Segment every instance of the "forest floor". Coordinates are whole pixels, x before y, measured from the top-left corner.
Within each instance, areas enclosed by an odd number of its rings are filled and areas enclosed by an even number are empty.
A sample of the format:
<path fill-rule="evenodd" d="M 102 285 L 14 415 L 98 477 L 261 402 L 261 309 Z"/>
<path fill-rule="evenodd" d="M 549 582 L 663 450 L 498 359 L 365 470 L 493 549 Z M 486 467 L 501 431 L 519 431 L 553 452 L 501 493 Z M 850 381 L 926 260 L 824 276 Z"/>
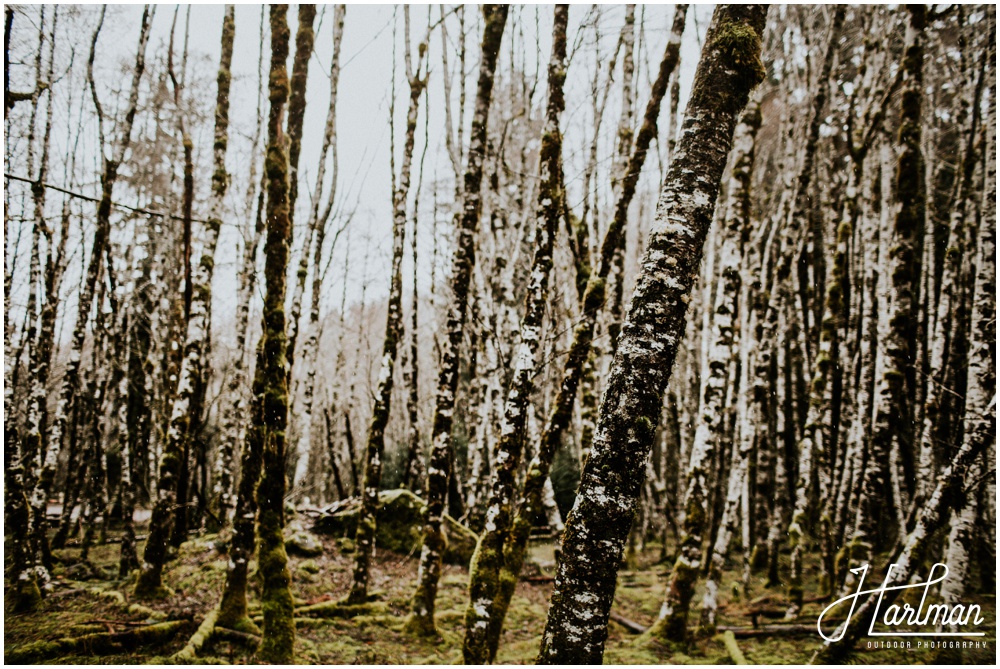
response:
<path fill-rule="evenodd" d="M 78 564 L 79 548 L 55 550 L 54 590 L 34 613 L 4 616 L 4 657 L 8 663 L 161 663 L 181 649 L 218 600 L 224 583 L 227 559 L 212 534 L 184 543 L 165 573 L 165 581 L 175 592 L 169 599 L 151 603 L 132 601 L 129 583 L 110 578 L 117 573 L 118 543 L 94 546 L 90 562 L 99 574 Z M 462 568 L 444 564 L 437 604 L 438 640 L 420 640 L 403 631 L 419 558 L 378 549 L 373 563 L 371 589 L 376 596 L 368 611 L 351 618 L 297 618 L 297 662 L 311 664 L 431 664 L 460 662 L 468 571 Z M 497 662 L 512 664 L 532 663 L 536 656 L 552 589 L 553 547 L 549 541 L 532 545 L 533 576 L 519 584 L 505 626 Z M 611 621 L 604 662 L 619 664 L 733 664 L 732 658 L 720 636 L 698 638 L 682 651 Z M 348 592 L 353 562 L 351 541 L 320 536 L 324 551 L 319 557 L 289 557 L 297 606 L 337 600 Z M 636 558 L 634 568 L 620 571 L 613 616 L 646 627 L 655 621 L 663 599 L 668 569 L 660 560 L 660 546 L 650 546 Z M 777 623 L 766 616 L 784 608 L 784 594 L 779 588 L 767 589 L 761 578 L 754 576 L 752 602 L 741 601 L 733 595 L 740 574 L 735 567 L 723 575 L 718 625 L 750 628 L 752 611 L 767 611 L 757 618 L 760 626 Z M 749 664 L 808 663 L 821 641 L 815 633 L 739 637 L 737 643 Z M 914 664 L 946 660 L 929 649 L 869 649 L 861 647 L 851 662 L 870 664 Z M 960 662 L 994 664 L 996 656 L 995 597 L 969 595 L 966 600 L 983 608 L 986 649 L 966 651 Z M 200 662 L 252 663 L 252 650 L 239 641 L 213 638 L 201 649 Z M 807 602 L 797 623 L 815 629 L 815 620 L 826 603 Z M 805 569 L 807 598 L 815 590 L 818 566 L 810 560 Z M 700 587 L 695 596 L 690 620 L 696 623 L 702 595 Z M 94 640 L 68 644 L 56 641 L 86 636 Z M 162 630 L 160 635 L 129 634 L 148 628 Z M 260 611 L 252 586 L 251 615 Z M 184 621 L 167 630 L 162 620 Z M 114 643 L 98 643 L 113 634 Z"/>

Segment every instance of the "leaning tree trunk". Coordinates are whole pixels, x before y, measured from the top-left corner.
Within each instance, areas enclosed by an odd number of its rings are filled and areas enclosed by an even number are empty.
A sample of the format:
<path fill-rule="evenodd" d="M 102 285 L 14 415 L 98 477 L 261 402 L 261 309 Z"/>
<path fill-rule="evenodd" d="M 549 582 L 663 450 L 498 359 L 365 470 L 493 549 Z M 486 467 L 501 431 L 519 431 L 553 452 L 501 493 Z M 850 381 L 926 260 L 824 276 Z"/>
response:
<path fill-rule="evenodd" d="M 209 332 L 209 319 L 215 251 L 219 236 L 228 181 L 225 164 L 228 141 L 229 97 L 231 78 L 232 46 L 235 32 L 234 7 L 229 5 L 223 23 L 220 64 L 218 73 L 213 152 L 212 194 L 202 253 L 192 279 L 192 302 L 186 329 L 183 359 L 167 437 L 159 468 L 158 495 L 153 510 L 142 568 L 135 590 L 136 597 L 154 597 L 163 595 L 162 571 L 167 555 L 167 546 L 177 497 L 176 492 L 182 461 L 193 436 L 193 426 L 200 419 L 201 409 L 200 397 L 207 382 L 207 365 L 205 357 Z M 133 493 L 131 483 L 123 493 L 131 501 Z"/>
<path fill-rule="evenodd" d="M 503 546 L 509 534 L 517 476 L 524 447 L 528 406 L 533 391 L 538 362 L 536 358 L 548 297 L 549 279 L 553 263 L 553 248 L 563 207 L 561 168 L 562 135 L 560 129 L 560 116 L 565 107 L 563 88 L 566 77 L 566 31 L 570 9 L 564 5 L 555 5 L 551 57 L 548 69 L 548 95 L 546 123 L 542 133 L 539 160 L 540 181 L 536 211 L 537 224 L 534 256 L 525 298 L 524 316 L 520 325 L 520 343 L 505 405 L 498 443 L 494 449 L 494 468 L 484 527 L 470 565 L 469 602 L 465 617 L 464 659 L 467 664 L 482 664 L 493 660 L 495 655 L 489 644 L 489 628 L 496 624 L 490 610 L 496 597 L 503 560 Z"/>
<path fill-rule="evenodd" d="M 411 69 L 408 7 L 405 7 L 406 73 L 409 85 L 409 103 L 399 183 L 393 194 L 393 249 L 390 290 L 388 300 L 388 311 L 379 378 L 365 452 L 364 474 L 360 491 L 361 505 L 358 517 L 356 536 L 356 556 L 351 589 L 346 601 L 349 605 L 367 602 L 371 559 L 376 537 L 376 519 L 386 427 L 390 412 L 393 384 L 393 372 L 403 329 L 402 310 L 402 265 L 407 217 L 407 201 L 420 97 L 426 83 L 421 77 L 421 68 L 427 49 L 426 41 L 419 45 L 416 72 Z"/>
<path fill-rule="evenodd" d="M 675 157 L 669 168 L 627 318 L 625 322 L 600 411 L 594 445 L 583 472 L 576 503 L 566 523 L 562 554 L 538 661 L 552 664 L 597 663 L 602 659 L 619 566 L 645 472 L 643 464 L 650 453 L 662 399 L 684 329 L 687 300 L 695 280 L 737 119 L 754 87 L 765 77 L 759 57 L 767 5 L 718 6 L 703 48 Z"/>
<path fill-rule="evenodd" d="M 460 348 L 465 321 L 469 285 L 475 263 L 475 236 L 478 228 L 482 204 L 480 193 L 484 160 L 487 144 L 487 126 L 497 60 L 508 13 L 508 5 L 486 5 L 484 9 L 485 24 L 482 40 L 482 53 L 463 189 L 463 209 L 459 219 L 458 240 L 452 266 L 452 296 L 446 325 L 447 335 L 443 340 L 431 440 L 432 446 L 425 491 L 426 511 L 417 587 L 411 602 L 411 613 L 406 627 L 418 634 L 435 635 L 434 609 L 444 543 L 441 525 L 452 465 L 452 450 L 451 435 L 458 379 Z"/>
<path fill-rule="evenodd" d="M 495 657 L 504 620 L 522 568 L 532 526 L 544 507 L 544 488 L 557 450 L 572 417 L 577 388 L 588 371 L 593 371 L 593 346 L 594 330 L 605 296 L 605 286 L 617 250 L 623 243 L 628 210 L 635 191 L 648 149 L 656 132 L 659 111 L 671 74 L 678 62 L 681 39 L 688 5 L 677 5 L 671 32 L 632 151 L 622 177 L 613 217 L 602 241 L 596 271 L 589 273 L 581 304 L 581 319 L 574 329 L 573 339 L 557 393 L 536 453 L 530 462 L 517 512 L 503 548 L 502 568 L 489 607 L 489 641 L 491 658 Z"/>

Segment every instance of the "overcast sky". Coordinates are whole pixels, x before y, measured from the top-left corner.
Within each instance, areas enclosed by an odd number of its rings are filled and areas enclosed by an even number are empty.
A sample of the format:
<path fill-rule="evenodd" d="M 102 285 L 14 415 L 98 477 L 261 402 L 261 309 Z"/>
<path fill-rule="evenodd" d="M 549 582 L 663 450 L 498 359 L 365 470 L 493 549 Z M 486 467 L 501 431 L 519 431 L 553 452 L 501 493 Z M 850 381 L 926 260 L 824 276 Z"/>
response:
<path fill-rule="evenodd" d="M 389 107 L 395 57 L 397 154 L 406 110 L 406 87 L 402 77 L 403 41 L 403 9 L 392 5 L 348 5 L 345 22 L 337 112 L 339 172 L 335 230 L 351 211 L 350 249 L 342 236 L 325 289 L 324 311 L 339 306 L 344 257 L 351 261 L 347 291 L 349 302 L 358 300 L 366 282 L 368 298 L 378 299 L 387 292 L 391 233 L 391 205 Z M 261 5 L 237 5 L 231 104 L 231 149 L 227 166 L 234 184 L 227 198 L 235 224 L 225 226 L 217 253 L 215 326 L 231 318 L 247 173 L 248 139 L 254 128 L 258 85 L 257 68 L 260 44 Z M 590 85 L 597 46 L 606 59 L 616 42 L 624 16 L 624 6 L 573 5 L 570 10 L 569 41 L 572 56 L 567 83 L 567 110 L 563 116 L 565 167 L 572 195 L 582 168 L 591 127 Z M 329 94 L 333 6 L 321 6 L 316 23 L 316 44 L 310 68 L 300 175 L 299 209 L 292 261 L 296 262 L 321 144 Z M 429 280 L 432 239 L 428 215 L 433 204 L 429 190 L 430 180 L 450 181 L 453 174 L 444 149 L 441 31 L 436 28 L 430 38 L 429 143 L 425 169 L 420 236 L 421 291 Z M 544 79 L 551 41 L 552 5 L 512 6 L 504 38 L 499 69 L 509 72 L 512 50 L 528 72 L 538 71 L 543 80 L 536 89 L 535 105 L 544 105 Z M 122 63 L 133 63 L 142 8 L 138 5 L 111 6 L 100 38 L 95 76 L 109 78 L 118 89 L 128 89 Z M 205 105 L 214 105 L 214 83 L 220 48 L 223 5 L 195 5 L 190 8 L 189 78 L 209 82 Z M 667 38 L 674 7 L 670 4 L 637 7 L 637 33 L 642 19 L 644 40 L 637 53 L 637 124 Z M 680 73 L 683 109 L 698 58 L 699 46 L 711 17 L 712 5 L 694 5 L 689 13 L 682 48 Z M 466 142 L 478 68 L 481 21 L 479 6 L 469 5 L 466 12 L 467 79 Z M 156 9 L 148 57 L 167 44 L 175 7 L 161 4 Z M 609 101 L 603 127 L 602 158 L 610 154 L 619 108 L 614 92 Z M 207 171 L 210 165 L 211 127 L 207 124 L 193 137 L 200 167 Z M 414 47 L 427 32 L 428 6 L 412 6 L 411 37 Z M 451 50 L 458 46 L 458 19 L 449 5 L 445 10 Z M 600 45 L 594 45 L 592 29 L 581 31 L 582 22 L 592 20 L 599 11 Z M 426 105 L 421 108 L 415 159 L 421 156 Z M 97 8 L 81 10 L 81 25 L 96 24 Z M 288 13 L 293 36 L 298 8 L 292 5 Z M 178 20 L 179 42 L 187 8 L 182 6 Z M 442 10 L 436 5 L 430 7 L 431 21 L 438 21 Z M 90 35 L 84 35 L 75 48 L 85 53 Z M 448 260 L 442 255 L 437 275 L 447 271 Z M 208 183 L 199 183 L 199 196 L 207 195 Z M 450 51 L 449 66 L 454 68 L 458 58 Z M 418 175 L 415 161 L 412 181 L 415 190 Z M 452 93 L 457 106 L 458 86 L 455 80 Z M 265 68 L 270 53 L 265 35 Z M 97 167 L 96 151 L 87 163 Z M 147 69 L 147 77 L 160 75 Z"/>

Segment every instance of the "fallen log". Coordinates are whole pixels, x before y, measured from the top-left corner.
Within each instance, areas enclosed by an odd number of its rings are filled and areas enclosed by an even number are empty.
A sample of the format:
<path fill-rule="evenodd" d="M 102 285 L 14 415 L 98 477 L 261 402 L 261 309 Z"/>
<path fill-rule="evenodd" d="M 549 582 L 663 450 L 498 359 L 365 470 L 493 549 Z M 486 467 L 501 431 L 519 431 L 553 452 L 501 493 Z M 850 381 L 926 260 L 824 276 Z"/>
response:
<path fill-rule="evenodd" d="M 147 627 L 155 623 L 151 623 L 144 621 L 123 621 L 100 619 L 94 619 L 92 620 L 83 621 L 80 625 L 107 625 L 131 627 Z"/>
<path fill-rule="evenodd" d="M 295 609 L 295 616 L 300 617 L 339 618 L 351 618 L 362 615 L 386 612 L 388 607 L 382 602 L 370 602 L 348 606 L 338 599 L 300 607 Z"/>
<path fill-rule="evenodd" d="M 647 627 L 629 619 L 614 612 L 610 612 L 610 619 L 624 627 L 625 629 L 634 634 L 641 634 L 645 632 Z"/>
<path fill-rule="evenodd" d="M 141 646 L 158 645 L 168 642 L 183 628 L 190 624 L 186 621 L 170 621 L 113 633 L 98 633 L 46 641 L 38 641 L 5 651 L 4 661 L 10 664 L 35 664 L 42 661 L 68 655 L 105 655 L 134 650 Z"/>

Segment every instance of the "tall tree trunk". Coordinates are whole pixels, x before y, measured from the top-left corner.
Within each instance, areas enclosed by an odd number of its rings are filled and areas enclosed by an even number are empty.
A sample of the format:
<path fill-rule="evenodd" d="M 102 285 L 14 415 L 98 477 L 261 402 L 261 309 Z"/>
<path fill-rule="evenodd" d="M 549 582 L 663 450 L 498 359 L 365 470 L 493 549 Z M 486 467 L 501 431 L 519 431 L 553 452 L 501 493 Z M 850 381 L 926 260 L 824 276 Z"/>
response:
<path fill-rule="evenodd" d="M 402 265 L 407 217 L 407 202 L 420 96 L 427 82 L 420 77 L 427 50 L 427 38 L 418 45 L 417 69 L 413 70 L 410 53 L 410 36 L 409 7 L 404 7 L 406 74 L 409 86 L 409 102 L 400 177 L 393 194 L 393 251 L 387 319 L 378 385 L 366 444 L 364 474 L 360 491 L 361 505 L 357 522 L 355 563 L 351 590 L 346 600 L 350 605 L 367 602 L 371 560 L 376 537 L 376 519 L 386 427 L 390 412 L 393 384 L 393 373 L 403 328 L 402 305 Z"/>
<path fill-rule="evenodd" d="M 572 417 L 577 387 L 589 367 L 592 372 L 594 360 L 592 347 L 595 327 L 605 298 L 606 283 L 614 261 L 615 253 L 623 243 L 628 210 L 651 142 L 656 133 L 659 111 L 671 74 L 678 62 L 681 37 L 686 19 L 687 5 L 676 5 L 671 32 L 634 146 L 623 174 L 612 218 L 602 242 L 596 270 L 589 274 L 581 306 L 582 315 L 573 332 L 573 339 L 559 386 L 538 449 L 530 462 L 518 508 L 503 547 L 502 566 L 489 609 L 489 643 L 491 659 L 495 657 L 504 620 L 525 559 L 528 540 L 532 526 L 544 507 L 544 485 L 548 481 L 554 457 Z"/>
<path fill-rule="evenodd" d="M 282 128 L 289 92 L 286 64 L 290 38 L 287 20 L 287 5 L 272 5 L 270 9 L 271 49 L 269 92 L 268 142 L 265 166 L 268 187 L 264 277 L 265 287 L 261 338 L 258 344 L 251 411 L 245 450 L 251 453 L 260 452 L 261 475 L 256 494 L 258 513 L 257 533 L 259 570 L 263 583 L 260 597 L 263 611 L 262 642 L 257 654 L 261 661 L 275 663 L 292 663 L 295 637 L 292 594 L 283 537 L 285 480 L 285 432 L 287 425 L 288 400 L 284 303 L 286 294 L 286 276 L 291 235 L 291 214 L 289 208 L 289 164 L 288 141 Z M 254 474 L 252 465 L 244 471 L 244 476 Z"/>
<path fill-rule="evenodd" d="M 485 23 L 481 46 L 481 58 L 468 155 L 464 176 L 462 213 L 458 217 L 458 240 L 453 261 L 451 282 L 453 290 L 446 325 L 447 337 L 443 339 L 431 439 L 432 446 L 425 492 L 426 508 L 417 588 L 412 598 L 407 628 L 419 634 L 432 635 L 436 632 L 434 624 L 434 609 L 444 542 L 441 524 L 452 466 L 452 450 L 451 435 L 458 378 L 461 340 L 465 322 L 469 285 L 475 263 L 475 235 L 478 228 L 482 205 L 480 193 L 487 142 L 487 126 L 498 54 L 508 14 L 508 5 L 488 5 L 483 7 Z"/>
<path fill-rule="evenodd" d="M 52 93 L 50 89 L 46 113 L 37 181 L 31 187 L 34 207 L 33 242 L 29 273 L 30 291 L 28 315 L 33 320 L 29 334 L 32 339 L 29 360 L 30 369 L 28 407 L 24 429 L 24 444 L 22 448 L 27 461 L 34 463 L 42 444 L 42 430 L 47 420 L 47 395 L 46 386 L 49 374 L 58 292 L 53 293 L 50 277 L 54 263 L 62 260 L 52 258 L 53 236 L 44 218 L 45 196 L 46 190 L 43 185 L 48 169 L 50 140 L 53 114 Z M 54 471 L 51 459 L 58 457 L 58 450 L 50 459 L 51 445 L 43 457 L 41 470 L 31 495 L 32 538 L 31 542 L 35 551 L 36 572 L 43 585 L 47 582 L 52 565 L 46 533 L 48 528 L 47 507 Z M 40 20 L 40 41 L 36 59 L 36 92 L 32 100 L 32 122 L 28 140 L 29 174 L 34 172 L 34 127 L 41 91 L 52 83 L 58 13 L 58 7 L 53 16 L 48 65 L 44 74 L 41 69 L 45 24 L 43 8 Z M 45 235 L 46 246 L 44 263 L 46 267 L 44 286 L 40 274 L 40 235 Z M 37 292 L 44 287 L 44 301 L 36 316 Z"/>
<path fill-rule="evenodd" d="M 618 569 L 645 471 L 641 464 L 649 455 L 666 386 L 683 332 L 688 297 L 697 273 L 736 122 L 752 89 L 765 77 L 759 49 L 767 11 L 766 5 L 722 6 L 716 8 L 697 70 L 677 152 L 667 175 L 631 304 L 603 400 L 593 448 L 583 473 L 575 506 L 567 521 L 562 554 L 538 661 L 556 664 L 601 662 Z"/>
<path fill-rule="evenodd" d="M 788 530 L 788 540 L 791 551 L 788 585 L 789 606 L 786 616 L 791 619 L 797 616 L 802 604 L 802 555 L 805 539 L 803 525 L 806 521 L 814 463 L 822 449 L 826 447 L 823 431 L 819 429 L 831 363 L 828 357 L 816 360 L 816 375 L 811 383 L 813 391 L 802 440 L 798 445 L 799 463 L 793 510 Z M 826 53 L 816 84 L 816 92 L 813 98 L 805 159 L 799 174 L 792 215 L 787 228 L 792 242 L 801 232 L 802 221 L 809 221 L 812 206 L 810 189 L 822 112 L 826 104 L 828 82 L 847 7 L 837 6 L 834 11 L 828 33 Z M 808 306 L 803 302 L 801 313 L 803 317 L 802 329 L 808 331 Z M 784 251 L 798 257 L 798 244 L 790 244 Z M 786 291 L 790 290 L 791 275 L 779 278 Z M 821 336 L 821 347 L 831 343 L 830 334 Z M 811 350 L 805 347 L 807 358 L 811 358 Z"/>
<path fill-rule="evenodd" d="M 740 302 L 742 283 L 740 271 L 744 256 L 742 238 L 750 228 L 750 189 L 753 170 L 755 136 L 761 122 L 759 107 L 752 103 L 743 114 L 734 139 L 734 159 L 725 212 L 726 222 L 720 254 L 720 275 L 715 308 L 715 329 L 722 337 L 716 340 L 715 345 L 725 347 L 725 330 L 737 329 L 738 336 L 728 335 L 730 340 L 749 335 L 738 330 L 750 305 Z M 714 632 L 718 601 L 719 585 L 730 542 L 737 529 L 738 513 L 747 481 L 754 434 L 751 426 L 743 426 L 749 429 L 740 429 L 738 440 L 734 440 L 727 492 L 718 530 L 709 561 L 700 625 L 707 631 Z M 721 357 L 726 364 L 734 364 L 737 342 L 732 342 L 728 350 L 720 350 Z M 681 537 L 681 552 L 685 551 L 686 537 Z M 690 507 L 685 503 L 685 511 L 690 512 Z M 685 533 L 688 524 L 685 518 Z"/>
<path fill-rule="evenodd" d="M 161 458 L 157 500 L 153 510 L 141 573 L 134 592 L 139 597 L 155 597 L 163 594 L 162 571 L 167 556 L 166 551 L 173 507 L 177 502 L 176 488 L 185 469 L 181 465 L 187 454 L 202 412 L 202 401 L 208 367 L 205 357 L 210 328 L 209 317 L 215 251 L 222 223 L 225 196 L 228 184 L 225 162 L 228 143 L 230 72 L 235 26 L 233 5 L 228 5 L 223 23 L 220 64 L 217 79 L 213 156 L 212 192 L 203 248 L 198 265 L 192 277 L 192 302 L 185 335 L 184 354 L 165 447 Z M 123 493 L 131 506 L 133 493 L 130 485 Z"/>
<path fill-rule="evenodd" d="M 236 354 L 227 388 L 230 396 L 222 412 L 222 431 L 217 462 L 215 490 L 216 510 L 223 530 L 235 521 L 232 517 L 237 502 L 234 489 L 236 479 L 233 464 L 244 424 L 246 375 L 245 352 L 251 299 L 256 278 L 256 256 L 265 225 L 263 211 L 266 193 L 266 172 L 262 177 L 254 206 L 257 159 L 251 159 L 245 208 L 247 221 L 242 261 L 238 276 L 236 316 Z M 265 7 L 261 6 L 259 39 L 257 119 L 251 145 L 256 157 L 263 122 L 263 79 Z M 242 534 L 252 542 L 252 524 L 253 512 L 249 511 L 251 519 L 250 526 Z M 253 505 L 252 490 L 247 500 Z"/>
<path fill-rule="evenodd" d="M 149 315 L 153 312 L 152 280 L 153 260 L 155 253 L 155 244 L 152 224 L 137 222 L 136 245 L 144 251 L 144 256 L 137 271 L 137 280 L 133 288 L 135 306 L 130 310 L 127 352 L 126 389 L 124 394 L 126 430 L 122 440 L 122 499 L 123 529 L 119 563 L 119 576 L 123 578 L 140 567 L 133 520 L 135 505 L 135 480 L 138 474 L 137 460 L 148 451 L 151 432 L 151 418 L 147 392 L 147 365 L 151 364 L 150 357 L 152 323 Z"/>
<path fill-rule="evenodd" d="M 890 303 L 881 307 L 887 310 L 889 330 L 878 342 L 879 352 L 884 362 L 881 375 L 877 378 L 870 453 L 863 483 L 866 506 L 860 510 L 860 524 L 856 540 L 876 540 L 875 524 L 879 516 L 879 507 L 886 500 L 885 485 L 893 477 L 891 453 L 898 449 L 898 441 L 911 439 L 910 420 L 912 409 L 908 394 L 910 371 L 915 359 L 915 320 L 920 270 L 918 238 L 923 226 L 925 204 L 924 167 L 921 149 L 921 114 L 923 91 L 923 34 L 926 21 L 926 8 L 921 5 L 908 5 L 909 20 L 907 24 L 905 52 L 902 65 L 904 81 L 899 131 L 897 141 L 899 151 L 896 163 L 894 221 L 889 240 L 888 275 Z M 898 507 L 901 501 L 892 495 L 892 502 Z M 906 527 L 899 527 L 899 533 L 906 533 Z"/>
<path fill-rule="evenodd" d="M 286 133 L 289 143 L 289 199 L 288 206 L 290 221 L 294 222 L 298 188 L 298 172 L 306 106 L 306 95 L 309 64 L 312 56 L 315 37 L 313 26 L 316 14 L 316 5 L 300 4 L 298 8 L 298 23 L 295 41 L 295 52 L 292 68 Z M 309 267 L 310 252 L 319 222 L 319 216 L 311 217 L 307 226 L 295 280 L 291 306 L 287 320 L 287 331 L 288 349 L 286 353 L 288 373 L 288 388 L 292 388 L 292 371 L 298 335 L 302 304 Z M 322 192 L 314 192 L 314 201 L 319 201 Z"/>
<path fill-rule="evenodd" d="M 975 190 L 975 174 L 979 158 L 977 146 L 980 136 L 980 101 L 984 84 L 988 49 L 984 51 L 983 63 L 965 105 L 970 115 L 955 200 L 948 216 L 946 248 L 941 264 L 940 289 L 935 313 L 928 313 L 929 329 L 928 358 L 930 374 L 921 428 L 918 433 L 917 496 L 924 499 L 931 490 L 935 472 L 935 463 L 946 460 L 935 442 L 947 440 L 947 401 L 946 392 L 954 378 L 953 370 L 962 364 L 956 359 L 955 340 L 959 338 L 955 329 L 955 319 L 961 303 L 962 246 L 963 234 L 973 204 L 972 195 Z M 931 297 L 927 296 L 928 304 L 933 304 Z"/>
<path fill-rule="evenodd" d="M 562 136 L 560 128 L 560 117 L 565 107 L 563 88 L 566 77 L 566 33 L 569 11 L 568 5 L 555 5 L 551 56 L 548 68 L 548 94 L 546 123 L 542 134 L 539 155 L 540 182 L 536 211 L 535 251 L 525 298 L 524 316 L 520 325 L 520 342 L 500 427 L 500 436 L 494 451 L 494 463 L 484 527 L 470 565 L 469 604 L 465 617 L 466 630 L 463 646 L 463 656 L 467 664 L 482 664 L 495 658 L 495 647 L 491 648 L 489 627 L 501 624 L 490 614 L 499 586 L 498 581 L 503 561 L 503 546 L 509 535 L 517 477 L 524 448 L 526 420 L 538 365 L 537 355 L 548 296 L 549 279 L 553 263 L 553 249 L 563 207 L 561 168 Z"/>
<path fill-rule="evenodd" d="M 328 221 L 334 206 L 338 173 L 338 159 L 336 141 L 336 107 L 340 70 L 340 54 L 346 5 L 335 5 L 333 22 L 333 54 L 330 75 L 330 97 L 319 166 L 317 172 L 315 194 L 308 228 L 316 230 L 316 242 L 315 246 L 308 332 L 303 351 L 303 365 L 307 371 L 303 390 L 302 409 L 300 415 L 300 432 L 297 448 L 297 459 L 293 482 L 293 487 L 301 486 L 309 469 L 312 445 L 313 402 L 316 372 L 316 361 L 320 330 L 320 302 L 323 272 L 320 271 Z M 333 149 L 333 170 L 330 193 L 321 212 L 320 208 L 326 170 L 327 155 Z"/>
<path fill-rule="evenodd" d="M 706 333 L 708 355 L 702 366 L 702 395 L 691 453 L 686 472 L 686 491 L 682 504 L 683 521 L 678 554 L 671 573 L 660 618 L 652 632 L 673 641 L 684 641 L 687 633 L 687 614 L 702 564 L 702 546 L 706 531 L 710 531 L 715 523 L 710 523 L 706 511 L 719 507 L 712 500 L 713 491 L 720 489 L 723 478 L 720 466 L 716 474 L 717 482 L 713 485 L 712 462 L 725 458 L 725 433 L 724 412 L 730 390 L 728 382 L 735 349 L 734 340 L 740 283 L 738 267 L 740 263 L 739 237 L 742 232 L 740 214 L 725 212 L 729 222 L 721 232 L 721 244 L 718 252 L 719 278 L 716 283 L 711 330 Z M 703 622 L 713 627 L 717 595 L 717 579 L 711 573 L 706 588 Z M 733 505 L 732 521 L 735 522 L 735 511 L 746 470 L 731 477 L 726 506 Z M 753 145 L 749 121 L 735 142 L 736 149 L 743 151 L 737 159 L 738 166 L 745 156 L 752 155 L 740 142 L 745 138 Z M 721 536 L 708 542 L 724 555 L 731 529 L 723 527 Z M 746 464 L 746 454 L 736 447 L 733 462 Z M 736 182 L 730 197 L 739 197 L 743 186 Z M 733 207 L 744 209 L 736 200 Z"/>

